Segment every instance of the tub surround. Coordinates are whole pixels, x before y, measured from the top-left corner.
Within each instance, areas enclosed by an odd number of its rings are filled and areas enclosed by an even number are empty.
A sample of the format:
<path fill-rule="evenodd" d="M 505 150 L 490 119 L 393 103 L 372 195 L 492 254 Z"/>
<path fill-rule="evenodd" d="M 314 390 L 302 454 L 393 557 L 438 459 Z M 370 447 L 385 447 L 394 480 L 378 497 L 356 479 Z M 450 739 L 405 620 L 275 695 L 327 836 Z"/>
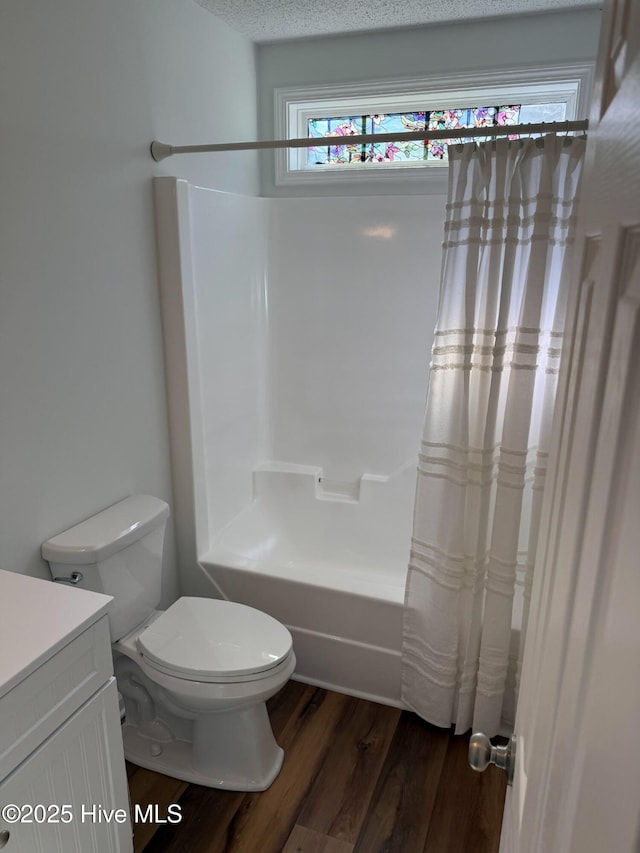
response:
<path fill-rule="evenodd" d="M 174 502 L 182 551 L 181 584 L 182 594 L 226 598 L 264 610 L 286 625 L 292 633 L 298 661 L 295 678 L 394 705 L 400 702 L 400 648 L 404 587 L 410 545 L 415 479 L 428 372 L 429 336 L 436 317 L 444 201 L 438 197 L 382 197 L 325 199 L 267 199 L 233 195 L 191 185 L 179 179 L 156 179 L 157 230 L 171 435 Z"/>
<path fill-rule="evenodd" d="M 234 565 L 247 568 L 267 564 L 274 573 L 290 578 L 292 568 L 306 576 L 309 582 L 323 584 L 322 575 L 315 570 L 318 563 L 348 565 L 353 576 L 365 575 L 371 597 L 385 596 L 388 586 L 403 585 L 411 533 L 411 514 L 415 484 L 415 462 L 409 462 L 392 476 L 364 474 L 358 481 L 327 481 L 322 468 L 269 461 L 261 464 L 253 472 L 253 499 L 212 541 L 213 549 L 237 555 Z M 346 576 L 342 584 L 345 591 L 361 592 L 363 579 L 352 589 Z"/>

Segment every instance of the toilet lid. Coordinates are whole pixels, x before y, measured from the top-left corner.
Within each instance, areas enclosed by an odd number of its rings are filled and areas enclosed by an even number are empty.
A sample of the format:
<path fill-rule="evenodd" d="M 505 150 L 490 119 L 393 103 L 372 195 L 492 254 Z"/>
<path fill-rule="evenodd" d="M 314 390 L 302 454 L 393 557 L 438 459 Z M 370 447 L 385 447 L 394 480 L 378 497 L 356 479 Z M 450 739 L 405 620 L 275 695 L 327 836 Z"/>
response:
<path fill-rule="evenodd" d="M 253 608 L 240 604 L 212 599 L 193 597 L 181 597 L 141 633 L 138 639 L 138 647 L 147 660 L 184 678 L 195 680 L 209 680 L 213 677 L 243 676 L 266 671 L 278 665 L 291 651 L 292 639 L 288 630 L 271 616 Z"/>

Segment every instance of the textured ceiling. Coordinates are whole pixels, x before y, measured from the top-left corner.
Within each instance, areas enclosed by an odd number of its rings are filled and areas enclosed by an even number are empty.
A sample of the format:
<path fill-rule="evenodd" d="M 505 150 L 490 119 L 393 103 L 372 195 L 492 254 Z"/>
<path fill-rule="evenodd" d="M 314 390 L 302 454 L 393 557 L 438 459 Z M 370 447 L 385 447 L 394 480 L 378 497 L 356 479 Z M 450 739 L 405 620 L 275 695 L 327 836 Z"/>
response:
<path fill-rule="evenodd" d="M 312 3 L 307 0 L 195 0 L 232 27 L 257 43 L 306 37 L 404 27 L 508 15 L 599 6 L 595 0 L 348 0 L 324 0 Z"/>

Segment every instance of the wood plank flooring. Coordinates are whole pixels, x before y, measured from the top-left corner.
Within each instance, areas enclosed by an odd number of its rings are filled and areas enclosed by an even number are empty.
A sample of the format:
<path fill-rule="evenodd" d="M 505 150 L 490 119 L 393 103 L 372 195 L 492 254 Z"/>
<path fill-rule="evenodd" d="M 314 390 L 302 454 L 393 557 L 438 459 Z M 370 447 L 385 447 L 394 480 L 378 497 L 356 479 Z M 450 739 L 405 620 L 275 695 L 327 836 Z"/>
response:
<path fill-rule="evenodd" d="M 447 731 L 427 725 L 414 714 L 291 681 L 268 704 L 275 737 L 286 753 L 282 771 L 268 791 L 253 794 L 222 791 L 188 784 L 128 764 L 131 802 L 144 808 L 149 804 L 158 804 L 161 817 L 170 803 L 180 803 L 183 817 L 181 824 L 136 824 L 134 836 L 136 853 L 376 853 L 497 853 L 507 777 L 494 767 L 479 775 L 467 766 L 468 736 L 454 737 Z"/>

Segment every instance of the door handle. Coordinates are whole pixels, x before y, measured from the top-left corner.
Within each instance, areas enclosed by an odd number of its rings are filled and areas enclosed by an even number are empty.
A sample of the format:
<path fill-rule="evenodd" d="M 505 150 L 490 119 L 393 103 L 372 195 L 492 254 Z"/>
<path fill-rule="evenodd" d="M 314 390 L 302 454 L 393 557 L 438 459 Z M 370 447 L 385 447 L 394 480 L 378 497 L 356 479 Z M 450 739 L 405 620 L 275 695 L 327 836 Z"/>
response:
<path fill-rule="evenodd" d="M 491 763 L 506 771 L 508 785 L 512 784 L 515 766 L 516 750 L 516 736 L 513 734 L 508 744 L 504 746 L 494 746 L 487 736 L 482 733 L 473 733 L 469 742 L 468 760 L 471 768 L 478 772 L 483 772 Z"/>

